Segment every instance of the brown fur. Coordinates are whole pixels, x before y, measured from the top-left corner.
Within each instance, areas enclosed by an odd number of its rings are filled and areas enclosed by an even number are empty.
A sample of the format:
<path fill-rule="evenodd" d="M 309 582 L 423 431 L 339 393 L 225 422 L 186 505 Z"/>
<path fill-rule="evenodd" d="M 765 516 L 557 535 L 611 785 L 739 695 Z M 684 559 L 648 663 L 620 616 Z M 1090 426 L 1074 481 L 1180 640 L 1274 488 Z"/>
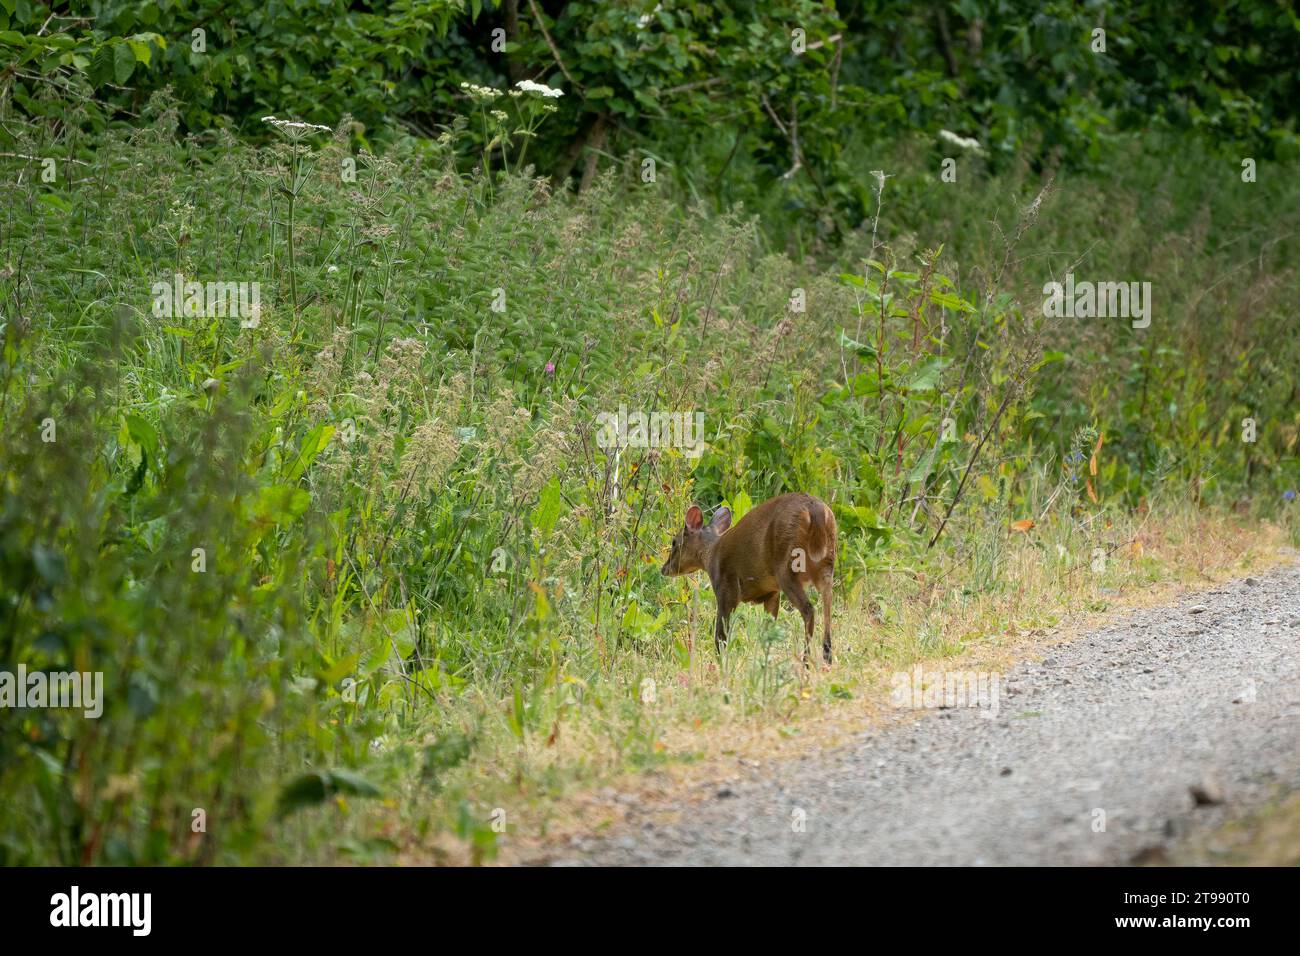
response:
<path fill-rule="evenodd" d="M 837 527 L 833 513 L 825 503 L 806 493 L 790 493 L 773 498 L 753 508 L 732 528 L 730 509 L 720 508 L 709 525 L 704 526 L 698 505 L 688 510 L 685 526 L 674 538 L 670 555 L 661 572 L 673 577 L 703 569 L 708 573 L 718 602 L 714 637 L 719 650 L 726 640 L 730 616 L 741 602 L 764 604 L 765 610 L 776 618 L 781 593 L 800 612 L 805 624 L 805 651 L 809 650 L 814 627 L 814 610 L 804 588 L 810 584 L 817 588 L 823 608 L 823 657 L 828 664 L 831 660 L 831 612 L 834 564 L 837 546 Z"/>

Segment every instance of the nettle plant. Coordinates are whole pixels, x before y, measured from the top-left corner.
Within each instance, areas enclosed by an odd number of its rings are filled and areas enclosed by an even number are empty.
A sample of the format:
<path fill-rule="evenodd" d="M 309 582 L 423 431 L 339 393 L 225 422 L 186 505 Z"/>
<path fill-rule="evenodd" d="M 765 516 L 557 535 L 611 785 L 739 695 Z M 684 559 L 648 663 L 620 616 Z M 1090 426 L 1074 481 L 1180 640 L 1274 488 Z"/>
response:
<path fill-rule="evenodd" d="M 954 291 L 953 282 L 935 270 L 940 249 L 921 255 L 921 272 L 894 269 L 875 259 L 867 260 L 862 274 L 842 275 L 859 298 L 853 327 L 841 329 L 841 382 L 823 400 L 838 404 L 866 430 L 856 476 L 859 492 L 848 520 L 875 530 L 894 521 L 909 528 L 923 512 L 928 519 L 937 491 L 948 480 L 960 446 L 958 430 L 972 394 L 961 395 L 961 384 L 944 380 L 964 337 L 955 326 L 977 309 Z"/>
<path fill-rule="evenodd" d="M 0 613 L 6 620 L 0 667 L 103 673 L 105 701 L 98 720 L 53 711 L 4 709 L 4 757 L 0 764 L 5 822 L 0 854 L 7 863 L 142 864 L 231 861 L 247 852 L 277 813 L 281 781 L 350 752 L 347 733 L 337 734 L 327 750 L 313 746 L 320 696 L 320 656 L 307 631 L 304 599 L 319 561 L 321 537 L 307 514 L 308 494 L 296 485 L 296 460 L 269 454 L 276 426 L 257 410 L 258 364 L 249 364 L 214 400 L 196 397 L 138 415 L 103 400 L 126 389 L 141 342 L 139 324 L 114 322 L 91 342 L 92 359 L 75 361 L 49 381 L 21 385 L 33 371 L 29 346 L 6 329 L 3 426 L 0 430 L 3 494 L 0 510 Z M 34 427 L 45 419 L 55 424 L 45 441 Z"/>

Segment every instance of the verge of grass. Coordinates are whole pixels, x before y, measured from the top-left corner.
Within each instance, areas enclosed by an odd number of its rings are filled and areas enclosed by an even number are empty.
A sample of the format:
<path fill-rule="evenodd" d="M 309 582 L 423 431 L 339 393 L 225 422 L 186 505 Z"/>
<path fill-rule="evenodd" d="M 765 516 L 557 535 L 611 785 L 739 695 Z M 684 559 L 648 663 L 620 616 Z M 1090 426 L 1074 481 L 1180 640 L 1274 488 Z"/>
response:
<path fill-rule="evenodd" d="M 1281 527 L 1181 509 L 1153 529 L 1150 522 L 1134 540 L 1142 542 L 1101 574 L 1077 573 L 1039 561 L 1040 549 L 1021 536 L 1011 550 L 1001 592 L 970 596 L 954 585 L 945 597 L 920 598 L 917 582 L 883 584 L 901 612 L 882 623 L 873 607 L 858 604 L 837 613 L 835 621 L 839 658 L 829 670 L 813 670 L 794 695 L 758 714 L 717 706 L 701 709 L 685 694 L 647 705 L 660 732 L 652 747 L 660 759 L 629 772 L 612 751 L 603 753 L 600 739 L 583 733 L 535 750 L 525 776 L 510 781 L 487 767 L 473 773 L 473 789 L 505 810 L 507 834 L 498 839 L 497 863 L 508 864 L 540 859 L 575 836 L 587 836 L 619 825 L 630 805 L 653 814 L 656 806 L 709 798 L 717 788 L 746 775 L 778 773 L 781 762 L 843 746 L 868 727 L 914 718 L 921 712 L 897 709 L 890 704 L 890 678 L 918 663 L 940 665 L 945 670 L 996 672 L 1102 626 L 1133 609 L 1170 603 L 1180 594 L 1297 559 L 1293 535 Z M 399 857 L 407 862 L 459 864 L 476 859 L 472 843 L 444 833 L 434 840 L 406 845 Z M 795 648 L 796 615 L 783 607 L 784 654 Z M 698 670 L 699 682 L 718 691 L 722 684 L 712 660 L 706 659 Z M 937 643 L 922 636 L 938 628 L 944 639 Z"/>

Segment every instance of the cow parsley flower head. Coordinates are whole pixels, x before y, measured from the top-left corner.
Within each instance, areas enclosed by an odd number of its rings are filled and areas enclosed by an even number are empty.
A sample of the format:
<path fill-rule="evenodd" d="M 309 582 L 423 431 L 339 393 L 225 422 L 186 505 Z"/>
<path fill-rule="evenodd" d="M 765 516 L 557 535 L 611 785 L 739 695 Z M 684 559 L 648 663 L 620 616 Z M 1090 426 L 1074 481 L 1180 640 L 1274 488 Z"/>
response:
<path fill-rule="evenodd" d="M 564 95 L 562 90 L 549 87 L 543 84 L 537 83 L 531 80 L 521 80 L 515 85 L 520 89 L 526 92 L 532 92 L 548 98 L 557 98 Z"/>
<path fill-rule="evenodd" d="M 314 132 L 332 132 L 331 127 L 298 121 L 284 119 L 280 119 L 274 116 L 265 116 L 262 121 L 272 125 L 275 130 L 291 141 L 296 141 Z"/>
<path fill-rule="evenodd" d="M 478 101 L 491 102 L 501 96 L 502 92 L 493 88 L 465 82 L 461 82 L 460 87 L 466 91 L 470 98 Z"/>
<path fill-rule="evenodd" d="M 940 138 L 962 149 L 977 152 L 982 152 L 982 146 L 978 141 L 972 138 L 963 137 L 945 129 L 941 129 L 938 134 Z"/>

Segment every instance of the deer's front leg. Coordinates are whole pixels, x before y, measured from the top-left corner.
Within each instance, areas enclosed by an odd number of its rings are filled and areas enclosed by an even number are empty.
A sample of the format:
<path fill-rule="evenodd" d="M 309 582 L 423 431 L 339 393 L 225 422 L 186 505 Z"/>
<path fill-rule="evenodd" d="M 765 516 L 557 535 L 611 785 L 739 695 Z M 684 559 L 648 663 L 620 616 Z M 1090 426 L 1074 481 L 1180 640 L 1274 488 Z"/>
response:
<path fill-rule="evenodd" d="M 727 628 L 729 615 L 724 614 L 723 608 L 719 605 L 715 625 L 715 646 L 719 655 L 721 655 L 722 649 L 727 641 Z"/>
<path fill-rule="evenodd" d="M 730 618 L 738 602 L 738 598 L 733 588 L 724 583 L 719 582 L 720 586 L 715 587 L 715 592 L 717 603 L 717 615 L 715 625 L 715 646 L 720 656 L 723 646 L 727 643 Z"/>

